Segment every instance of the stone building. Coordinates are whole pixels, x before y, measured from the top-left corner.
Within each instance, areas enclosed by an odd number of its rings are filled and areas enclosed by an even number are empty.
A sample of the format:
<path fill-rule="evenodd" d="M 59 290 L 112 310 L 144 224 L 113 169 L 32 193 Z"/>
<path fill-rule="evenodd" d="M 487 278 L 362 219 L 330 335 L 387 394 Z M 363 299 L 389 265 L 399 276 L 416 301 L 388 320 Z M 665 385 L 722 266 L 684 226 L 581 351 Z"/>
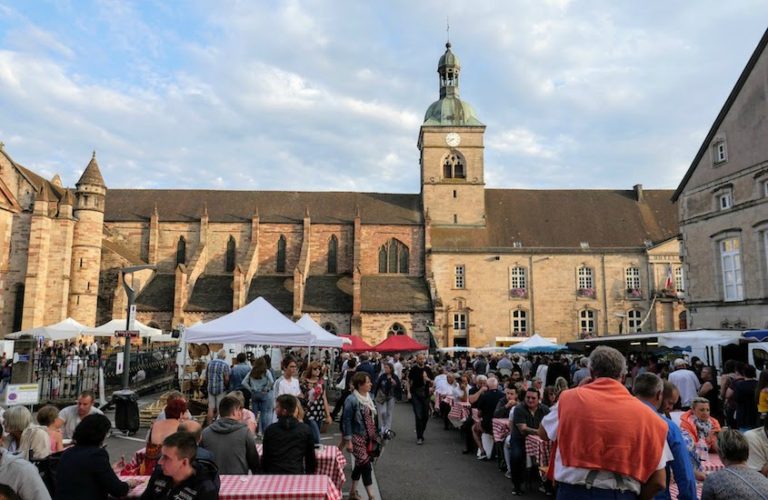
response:
<path fill-rule="evenodd" d="M 459 97 L 460 63 L 448 44 L 438 64 L 439 99 L 429 107 L 416 142 L 420 152 L 421 188 L 419 194 L 251 191 L 108 189 L 94 155 L 74 189 L 63 189 L 58 177 L 48 182 L 14 161 L 4 150 L 0 156 L 0 236 L 10 241 L 0 273 L 0 333 L 72 318 L 90 325 L 125 316 L 126 302 L 118 270 L 129 265 L 152 264 L 157 268 L 131 274 L 139 320 L 166 329 L 219 317 L 262 295 L 286 315 L 295 318 L 306 312 L 332 332 L 359 334 L 373 344 L 392 334 L 409 334 L 426 343 L 431 331 L 438 345 L 489 345 L 512 342 L 536 331 L 564 342 L 578 336 L 661 329 L 668 330 L 686 326 L 675 207 L 670 200 L 673 191 L 643 189 L 639 184 L 630 190 L 529 190 L 487 189 L 484 178 L 484 127 L 471 106 Z"/>
<path fill-rule="evenodd" d="M 768 140 L 768 103 L 768 52 L 768 31 L 766 31 L 720 111 L 674 195 L 678 207 L 690 300 L 691 326 L 697 328 L 768 328 Z"/>

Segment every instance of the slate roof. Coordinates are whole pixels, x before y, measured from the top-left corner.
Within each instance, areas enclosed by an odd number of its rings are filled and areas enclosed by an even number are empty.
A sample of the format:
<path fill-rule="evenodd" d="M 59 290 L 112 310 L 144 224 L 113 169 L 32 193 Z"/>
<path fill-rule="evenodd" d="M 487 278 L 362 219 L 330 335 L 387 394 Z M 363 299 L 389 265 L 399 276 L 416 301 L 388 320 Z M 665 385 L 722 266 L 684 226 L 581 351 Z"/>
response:
<path fill-rule="evenodd" d="M 672 197 L 673 201 L 677 200 L 693 174 L 697 166 L 708 149 L 714 137 L 728 113 L 762 54 L 768 45 L 768 28 L 764 33 L 742 72 L 709 130 L 697 153 Z"/>
<path fill-rule="evenodd" d="M 358 206 L 363 224 L 417 225 L 422 223 L 419 194 L 335 192 L 179 190 L 111 189 L 106 196 L 105 222 L 142 221 L 149 220 L 156 203 L 161 221 L 183 222 L 199 220 L 204 206 L 207 205 L 210 222 L 243 222 L 250 221 L 257 208 L 261 222 L 276 223 L 300 223 L 307 208 L 313 223 L 353 223 Z"/>
<path fill-rule="evenodd" d="M 137 296 L 135 302 L 138 310 L 147 311 L 173 311 L 174 303 L 175 277 L 173 274 L 156 274 L 154 277 Z"/>
<path fill-rule="evenodd" d="M 106 186 L 95 157 L 95 153 L 94 151 L 92 158 L 80 178 L 75 185 L 79 186 L 81 184 L 91 184 L 104 187 Z"/>
<path fill-rule="evenodd" d="M 292 314 L 293 310 L 293 278 L 282 276 L 258 276 L 252 279 L 248 292 L 247 299 L 248 303 L 261 296 L 279 311 L 285 314 Z"/>
<path fill-rule="evenodd" d="M 192 312 L 231 312 L 233 304 L 233 288 L 232 290 L 233 279 L 233 275 L 201 275 L 195 282 L 191 296 L 185 310 Z"/>
<path fill-rule="evenodd" d="M 371 275 L 361 277 L 361 312 L 432 312 L 432 304 L 426 282 L 423 277 L 381 275 Z"/>
<path fill-rule="evenodd" d="M 132 264 L 137 265 L 146 263 L 141 257 L 132 250 L 117 242 L 104 238 L 102 240 L 102 248 L 110 251 L 122 257 Z"/>
<path fill-rule="evenodd" d="M 330 276 L 308 276 L 305 287 L 303 310 L 306 312 L 336 312 L 351 313 L 353 308 L 352 291 L 353 286 L 351 277 L 347 275 L 334 275 Z"/>
<path fill-rule="evenodd" d="M 643 190 L 642 202 L 637 202 L 634 190 L 547 190 L 487 189 L 485 193 L 487 217 L 487 225 L 483 228 L 454 227 L 446 226 L 433 227 L 431 234 L 433 251 L 513 249 L 517 241 L 525 248 L 579 248 L 582 242 L 587 242 L 590 248 L 643 248 L 646 240 L 656 243 L 675 237 L 678 233 L 677 211 L 671 199 L 672 190 Z"/>

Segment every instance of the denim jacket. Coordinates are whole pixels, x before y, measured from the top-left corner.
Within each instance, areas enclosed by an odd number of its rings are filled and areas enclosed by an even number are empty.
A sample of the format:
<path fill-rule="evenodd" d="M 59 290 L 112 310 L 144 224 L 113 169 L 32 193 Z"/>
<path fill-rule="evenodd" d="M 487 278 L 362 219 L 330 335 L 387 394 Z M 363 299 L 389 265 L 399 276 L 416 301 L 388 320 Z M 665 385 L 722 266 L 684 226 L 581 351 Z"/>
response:
<path fill-rule="evenodd" d="M 351 440 L 353 434 L 363 435 L 366 433 L 361 406 L 361 405 L 354 393 L 345 399 L 342 417 L 341 430 L 344 440 Z"/>

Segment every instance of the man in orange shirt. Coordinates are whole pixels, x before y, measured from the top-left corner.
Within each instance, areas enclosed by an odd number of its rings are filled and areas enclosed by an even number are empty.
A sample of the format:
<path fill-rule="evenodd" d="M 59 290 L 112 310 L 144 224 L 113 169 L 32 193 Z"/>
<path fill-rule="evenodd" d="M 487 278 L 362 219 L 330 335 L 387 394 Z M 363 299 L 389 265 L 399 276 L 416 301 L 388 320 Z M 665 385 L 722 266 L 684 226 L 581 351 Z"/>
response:
<path fill-rule="evenodd" d="M 607 346 L 599 346 L 590 354 L 589 363 L 591 382 L 562 393 L 556 409 L 550 412 L 542 421 L 538 433 L 541 438 L 555 441 L 554 478 L 558 483 L 558 498 L 571 500 L 607 498 L 623 500 L 650 499 L 666 485 L 665 466 L 673 457 L 666 440 L 667 426 L 653 410 L 632 396 L 622 382 L 626 373 L 626 360 L 620 352 Z"/>

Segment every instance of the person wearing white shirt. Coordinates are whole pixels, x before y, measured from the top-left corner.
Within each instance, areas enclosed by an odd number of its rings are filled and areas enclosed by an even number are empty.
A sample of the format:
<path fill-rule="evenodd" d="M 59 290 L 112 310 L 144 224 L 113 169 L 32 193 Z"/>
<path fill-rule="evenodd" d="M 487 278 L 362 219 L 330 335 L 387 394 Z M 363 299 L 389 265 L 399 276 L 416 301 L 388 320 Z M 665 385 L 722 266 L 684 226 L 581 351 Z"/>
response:
<path fill-rule="evenodd" d="M 701 383 L 696 375 L 693 371 L 687 369 L 687 363 L 683 358 L 679 358 L 674 361 L 675 372 L 669 373 L 668 380 L 676 386 L 680 394 L 681 405 L 684 412 L 690 409 L 692 400 L 698 396 L 698 392 L 701 387 Z"/>
<path fill-rule="evenodd" d="M 450 429 L 448 415 L 450 412 L 451 407 L 447 402 L 443 401 L 443 397 L 450 397 L 456 400 L 460 399 L 463 393 L 457 382 L 453 373 L 449 373 L 438 375 L 435 379 L 435 390 L 439 403 L 440 412 L 444 423 L 444 429 L 446 430 Z"/>

